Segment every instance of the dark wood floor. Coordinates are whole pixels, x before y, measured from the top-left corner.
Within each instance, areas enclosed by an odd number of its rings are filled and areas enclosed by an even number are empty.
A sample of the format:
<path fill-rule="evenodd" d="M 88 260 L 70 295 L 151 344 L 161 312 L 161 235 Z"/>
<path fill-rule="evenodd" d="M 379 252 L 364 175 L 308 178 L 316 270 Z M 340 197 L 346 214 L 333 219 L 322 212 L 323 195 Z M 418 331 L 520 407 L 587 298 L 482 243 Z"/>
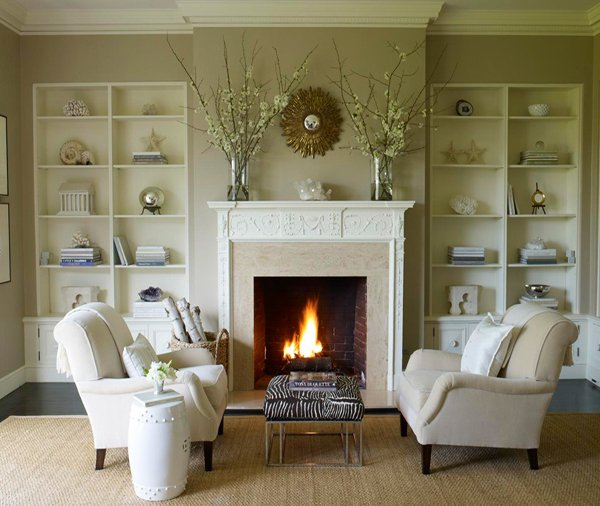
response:
<path fill-rule="evenodd" d="M 12 415 L 84 415 L 85 411 L 78 395 L 75 385 L 71 383 L 27 383 L 10 394 L 0 400 L 0 421 Z M 561 380 L 550 406 L 549 412 L 600 412 L 600 389 L 586 380 Z M 376 412 L 385 412 L 378 409 Z M 228 414 L 239 414 L 231 412 Z"/>

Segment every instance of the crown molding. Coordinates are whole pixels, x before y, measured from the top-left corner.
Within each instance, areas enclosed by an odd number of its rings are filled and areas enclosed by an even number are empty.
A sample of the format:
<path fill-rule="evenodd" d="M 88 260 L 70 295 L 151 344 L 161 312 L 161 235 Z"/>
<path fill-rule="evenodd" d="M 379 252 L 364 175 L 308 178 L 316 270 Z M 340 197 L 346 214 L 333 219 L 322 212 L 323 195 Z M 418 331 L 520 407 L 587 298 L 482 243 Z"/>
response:
<path fill-rule="evenodd" d="M 592 30 L 592 35 L 598 35 L 600 32 L 600 2 L 598 4 L 591 8 L 587 11 L 588 19 L 590 25 Z"/>
<path fill-rule="evenodd" d="M 25 22 L 27 11 L 26 9 L 14 0 L 3 0 L 0 4 L 0 23 L 17 33 L 21 33 L 23 27 Z"/>
<path fill-rule="evenodd" d="M 588 12 L 584 11 L 547 11 L 521 10 L 517 11 L 501 10 L 473 10 L 448 8 L 443 10 L 440 15 L 429 27 L 427 33 L 431 35 L 458 35 L 462 34 L 475 35 L 565 35 L 588 36 L 592 34 Z"/>
<path fill-rule="evenodd" d="M 311 26 L 381 26 L 423 28 L 439 15 L 444 1 L 360 0 L 260 0 L 256 1 L 238 0 L 179 0 L 177 4 L 182 15 L 194 26 Z"/>
<path fill-rule="evenodd" d="M 31 10 L 27 12 L 24 24 L 21 29 L 21 33 L 25 35 L 52 34 L 83 34 L 106 33 L 192 33 L 192 28 L 175 9 L 49 9 L 47 10 Z"/>

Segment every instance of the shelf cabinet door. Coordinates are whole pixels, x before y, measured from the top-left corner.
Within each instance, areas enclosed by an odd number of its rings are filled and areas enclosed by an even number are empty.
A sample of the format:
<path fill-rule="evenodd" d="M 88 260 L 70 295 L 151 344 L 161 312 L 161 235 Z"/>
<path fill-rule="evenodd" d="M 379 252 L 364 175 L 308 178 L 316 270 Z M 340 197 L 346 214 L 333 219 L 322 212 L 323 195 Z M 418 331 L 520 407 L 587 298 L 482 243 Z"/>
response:
<path fill-rule="evenodd" d="M 426 331 L 426 341 L 431 340 L 432 348 L 448 352 L 462 354 L 465 345 L 468 337 L 468 323 L 445 323 L 427 324 L 429 334 Z"/>

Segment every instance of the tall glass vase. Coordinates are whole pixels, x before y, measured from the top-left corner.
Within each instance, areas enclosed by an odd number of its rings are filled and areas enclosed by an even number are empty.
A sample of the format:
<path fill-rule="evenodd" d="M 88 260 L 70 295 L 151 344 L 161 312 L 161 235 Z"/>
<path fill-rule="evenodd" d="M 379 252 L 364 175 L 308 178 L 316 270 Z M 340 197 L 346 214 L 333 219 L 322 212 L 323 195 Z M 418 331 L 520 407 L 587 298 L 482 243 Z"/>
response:
<path fill-rule="evenodd" d="M 231 162 L 230 185 L 228 185 L 227 194 L 227 201 L 245 201 L 249 200 L 248 173 L 248 161 L 243 161 L 232 158 Z"/>
<path fill-rule="evenodd" d="M 371 200 L 376 201 L 383 200 L 381 201 L 392 200 L 393 194 L 392 176 L 393 168 L 393 158 L 385 155 L 378 155 L 371 158 Z"/>

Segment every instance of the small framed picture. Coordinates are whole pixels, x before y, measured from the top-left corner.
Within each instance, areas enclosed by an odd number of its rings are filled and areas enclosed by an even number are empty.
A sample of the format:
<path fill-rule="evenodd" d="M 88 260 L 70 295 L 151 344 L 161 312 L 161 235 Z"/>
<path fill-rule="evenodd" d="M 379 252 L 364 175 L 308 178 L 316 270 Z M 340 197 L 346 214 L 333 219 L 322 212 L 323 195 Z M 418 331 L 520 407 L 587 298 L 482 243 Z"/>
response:
<path fill-rule="evenodd" d="M 8 150 L 7 127 L 7 117 L 0 114 L 0 196 L 8 196 Z"/>
<path fill-rule="evenodd" d="M 2 203 L 0 206 L 0 283 L 7 283 L 11 281 L 10 238 L 10 224 L 9 203 Z"/>

